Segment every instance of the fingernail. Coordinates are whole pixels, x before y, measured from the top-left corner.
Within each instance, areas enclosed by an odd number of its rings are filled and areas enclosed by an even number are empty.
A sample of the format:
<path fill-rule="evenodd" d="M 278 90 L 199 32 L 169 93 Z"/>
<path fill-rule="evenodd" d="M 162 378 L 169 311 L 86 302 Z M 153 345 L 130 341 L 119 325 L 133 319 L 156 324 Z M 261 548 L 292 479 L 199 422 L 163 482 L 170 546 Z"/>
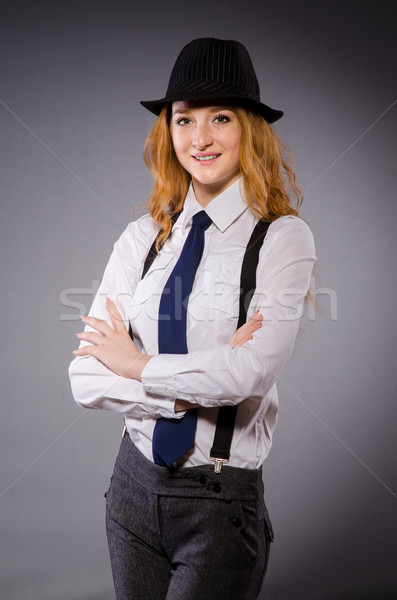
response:
<path fill-rule="evenodd" d="M 83 314 L 80 318 L 82 319 L 80 320 L 83 320 L 87 317 L 84 315 Z"/>

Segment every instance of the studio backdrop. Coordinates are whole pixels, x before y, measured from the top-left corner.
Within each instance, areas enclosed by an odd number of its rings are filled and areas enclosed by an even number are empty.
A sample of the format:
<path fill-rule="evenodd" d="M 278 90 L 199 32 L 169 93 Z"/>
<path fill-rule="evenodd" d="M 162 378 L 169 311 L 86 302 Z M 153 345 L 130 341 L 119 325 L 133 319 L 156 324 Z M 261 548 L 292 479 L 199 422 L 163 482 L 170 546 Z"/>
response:
<path fill-rule="evenodd" d="M 240 40 L 250 52 L 265 100 L 286 114 L 274 127 L 292 151 L 304 199 L 301 212 L 314 234 L 317 260 L 311 288 L 318 308 L 307 304 L 291 361 L 279 380 L 280 413 L 271 453 L 264 465 L 265 497 L 276 533 L 262 600 L 389 600 L 396 597 L 395 541 L 397 534 L 395 343 L 396 157 L 395 2 L 215 1 L 209 3 L 56 1 L 2 2 L 0 9 L 1 362 L 1 562 L 0 595 L 3 600 L 110 600 L 114 597 L 104 523 L 104 496 L 120 442 L 122 423 L 120 415 L 80 409 L 73 401 L 67 371 L 81 326 L 80 315 L 88 311 L 114 243 L 129 222 L 144 214 L 153 180 L 142 159 L 142 146 L 155 118 L 139 104 L 140 99 L 160 97 L 167 87 L 169 72 L 181 47 L 193 38 L 209 36 Z"/>

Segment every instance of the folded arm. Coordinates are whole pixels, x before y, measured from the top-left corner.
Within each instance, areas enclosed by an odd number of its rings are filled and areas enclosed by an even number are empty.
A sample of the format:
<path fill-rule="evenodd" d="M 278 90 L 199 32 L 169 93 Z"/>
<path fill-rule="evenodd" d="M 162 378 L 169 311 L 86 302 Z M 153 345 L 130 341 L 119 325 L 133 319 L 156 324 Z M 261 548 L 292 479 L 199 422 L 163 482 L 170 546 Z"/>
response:
<path fill-rule="evenodd" d="M 133 267 L 130 252 L 128 264 L 120 264 L 115 247 L 86 323 L 85 333 L 79 335 L 81 343 L 69 370 L 73 393 L 77 403 L 88 408 L 101 408 L 129 414 L 135 417 L 174 417 L 175 413 L 197 405 L 209 407 L 238 403 L 248 397 L 261 399 L 270 389 L 281 372 L 292 352 L 315 258 L 313 236 L 303 221 L 298 225 L 295 220 L 293 226 L 282 226 L 272 238 L 269 232 L 262 250 L 257 272 L 257 289 L 251 305 L 263 314 L 262 327 L 246 331 L 226 345 L 209 350 L 193 352 L 185 355 L 167 355 L 147 356 L 139 352 L 127 333 L 124 323 L 127 312 L 127 300 L 132 294 L 131 285 L 127 282 L 126 272 Z M 117 307 L 111 302 L 106 304 L 105 298 L 111 291 L 116 294 Z M 129 274 L 131 280 L 137 275 Z"/>
<path fill-rule="evenodd" d="M 85 408 L 94 408 L 115 411 L 138 418 L 158 417 L 175 417 L 174 408 L 174 400 L 164 395 L 158 396 L 143 389 L 142 383 L 127 376 L 129 362 L 139 359 L 137 364 L 143 365 L 148 358 L 142 354 L 140 359 L 132 356 L 119 363 L 109 348 L 105 348 L 106 356 L 102 354 L 103 349 L 98 353 L 98 336 L 103 335 L 91 325 L 100 322 L 102 332 L 114 329 L 115 323 L 108 311 L 105 297 L 112 296 L 117 303 L 119 314 L 118 318 L 119 331 L 124 328 L 125 334 L 118 349 L 120 353 L 127 349 L 138 351 L 125 328 L 127 310 L 132 294 L 132 282 L 138 279 L 138 266 L 147 251 L 147 241 L 134 234 L 127 228 L 116 244 L 105 270 L 103 278 L 87 318 L 84 333 L 79 335 L 80 345 L 69 368 L 69 374 L 73 396 L 77 404 Z M 116 373 L 112 368 L 117 362 Z"/>

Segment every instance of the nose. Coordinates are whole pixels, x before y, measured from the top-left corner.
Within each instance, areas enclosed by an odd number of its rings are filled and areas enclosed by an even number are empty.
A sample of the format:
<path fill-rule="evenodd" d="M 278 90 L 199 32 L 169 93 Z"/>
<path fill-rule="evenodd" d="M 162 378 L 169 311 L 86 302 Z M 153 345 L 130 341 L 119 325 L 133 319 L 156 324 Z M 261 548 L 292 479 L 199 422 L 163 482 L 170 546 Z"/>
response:
<path fill-rule="evenodd" d="M 213 141 L 210 129 L 206 124 L 197 124 L 194 130 L 192 141 L 193 146 L 199 150 L 202 150 L 206 148 L 211 145 Z"/>

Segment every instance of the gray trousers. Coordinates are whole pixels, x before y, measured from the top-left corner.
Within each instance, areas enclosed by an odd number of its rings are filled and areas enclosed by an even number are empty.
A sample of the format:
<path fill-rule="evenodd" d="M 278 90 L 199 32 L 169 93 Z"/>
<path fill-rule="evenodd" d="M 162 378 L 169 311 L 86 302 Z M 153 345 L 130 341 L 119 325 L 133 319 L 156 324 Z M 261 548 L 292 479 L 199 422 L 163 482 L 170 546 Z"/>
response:
<path fill-rule="evenodd" d="M 273 532 L 263 497 L 262 469 L 252 470 L 223 466 L 221 474 L 215 474 L 212 465 L 176 469 L 172 470 L 155 464 L 145 458 L 126 434 L 123 438 L 109 489 L 106 495 L 106 523 L 111 563 L 117 600 L 252 600 L 257 598 L 266 572 Z"/>

